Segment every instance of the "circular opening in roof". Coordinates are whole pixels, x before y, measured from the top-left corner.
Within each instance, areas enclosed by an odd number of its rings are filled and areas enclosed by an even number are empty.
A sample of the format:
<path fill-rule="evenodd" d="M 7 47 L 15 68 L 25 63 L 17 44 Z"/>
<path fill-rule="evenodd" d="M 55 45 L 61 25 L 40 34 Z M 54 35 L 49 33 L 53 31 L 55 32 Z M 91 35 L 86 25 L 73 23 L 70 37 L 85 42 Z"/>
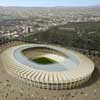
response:
<path fill-rule="evenodd" d="M 35 48 L 31 48 L 25 49 L 22 51 L 25 56 L 30 60 L 37 64 L 46 64 L 44 65 L 49 64 L 53 64 L 63 62 L 67 59 L 69 58 L 67 57 L 63 54 L 63 53 L 51 48 L 43 47 L 33 47 Z"/>
<path fill-rule="evenodd" d="M 76 56 L 74 52 L 70 51 L 69 50 L 58 47 L 45 45 L 26 45 L 28 46 L 24 46 L 17 48 L 14 52 L 14 56 L 16 59 L 18 61 L 23 64 L 35 69 L 41 70 L 52 71 L 63 71 L 68 70 L 73 68 L 78 67 L 79 63 L 80 63 L 77 56 Z M 42 58 L 42 63 L 41 61 Z"/>

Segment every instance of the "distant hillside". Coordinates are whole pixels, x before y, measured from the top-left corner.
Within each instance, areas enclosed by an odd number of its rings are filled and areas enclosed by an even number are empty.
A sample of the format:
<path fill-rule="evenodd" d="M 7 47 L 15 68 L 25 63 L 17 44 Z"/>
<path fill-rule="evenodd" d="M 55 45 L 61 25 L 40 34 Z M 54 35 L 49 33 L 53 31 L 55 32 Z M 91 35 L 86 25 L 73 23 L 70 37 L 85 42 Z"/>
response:
<path fill-rule="evenodd" d="M 62 15 L 64 15 L 66 17 L 68 14 L 69 16 L 71 12 L 74 16 L 79 14 L 81 13 L 87 15 L 88 13 L 91 14 L 95 14 L 95 13 L 99 14 L 100 12 L 100 6 L 83 7 L 2 7 L 1 5 L 0 10 L 0 18 L 4 18 L 2 17 L 6 18 L 8 15 L 8 19 L 11 15 L 11 19 L 13 17 L 19 18 L 17 17 L 26 18 L 31 18 L 29 17 L 33 18 L 38 16 L 42 16 L 41 15 L 46 17 L 47 14 L 47 17 L 49 13 L 51 17 L 51 15 L 54 16 L 58 16 L 58 17 Z"/>

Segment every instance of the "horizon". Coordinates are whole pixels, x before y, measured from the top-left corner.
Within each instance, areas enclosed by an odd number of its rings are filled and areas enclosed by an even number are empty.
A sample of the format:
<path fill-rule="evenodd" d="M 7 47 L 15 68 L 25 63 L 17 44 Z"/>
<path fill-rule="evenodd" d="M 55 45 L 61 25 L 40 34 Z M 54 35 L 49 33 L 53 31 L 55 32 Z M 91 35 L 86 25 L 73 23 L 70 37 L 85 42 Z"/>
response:
<path fill-rule="evenodd" d="M 60 8 L 77 8 L 84 7 L 82 8 L 93 7 L 100 7 L 100 5 L 91 5 L 87 6 L 89 5 L 85 6 L 4 6 L 0 5 L 0 7 L 5 7 L 5 8 L 9 7 L 13 7 L 24 8 L 24 7 L 29 8 L 57 8 L 55 7 Z"/>
<path fill-rule="evenodd" d="M 5 7 L 83 7 L 96 6 L 100 5 L 100 0 L 54 0 L 56 1 L 50 0 L 39 0 L 35 1 L 31 0 L 26 0 L 20 1 L 22 0 L 18 1 L 20 0 L 2 0 L 4 1 L 0 1 L 0 6 Z"/>

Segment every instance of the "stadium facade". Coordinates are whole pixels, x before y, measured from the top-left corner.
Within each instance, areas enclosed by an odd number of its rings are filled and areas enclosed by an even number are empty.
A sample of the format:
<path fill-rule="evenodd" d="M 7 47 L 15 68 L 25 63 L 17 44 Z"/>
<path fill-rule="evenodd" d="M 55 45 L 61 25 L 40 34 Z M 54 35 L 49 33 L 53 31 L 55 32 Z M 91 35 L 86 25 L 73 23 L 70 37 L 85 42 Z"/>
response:
<path fill-rule="evenodd" d="M 5 50 L 1 55 L 3 65 L 9 74 L 10 74 L 21 79 L 23 79 L 27 80 L 31 82 L 33 86 L 46 89 L 51 89 L 55 90 L 64 89 L 70 89 L 79 86 L 88 81 L 92 74 L 94 70 L 94 64 L 90 59 L 83 55 L 79 53 L 72 50 L 57 46 L 48 45 L 36 44 L 24 44 L 26 45 L 21 45 L 12 47 Z M 52 59 L 56 61 L 55 63 L 49 64 L 43 64 L 37 63 L 29 59 L 33 59 L 38 58 L 40 57 L 44 57 Z"/>

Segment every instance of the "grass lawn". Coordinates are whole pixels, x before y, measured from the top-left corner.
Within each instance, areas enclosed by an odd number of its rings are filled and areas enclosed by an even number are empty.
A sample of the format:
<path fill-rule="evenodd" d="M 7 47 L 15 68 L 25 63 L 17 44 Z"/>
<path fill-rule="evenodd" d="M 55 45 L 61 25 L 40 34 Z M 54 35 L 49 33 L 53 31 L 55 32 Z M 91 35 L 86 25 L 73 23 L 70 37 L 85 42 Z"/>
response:
<path fill-rule="evenodd" d="M 39 57 L 41 58 L 32 59 L 32 61 L 33 61 L 40 64 L 51 64 L 56 63 L 56 61 L 52 59 L 44 57 Z"/>

